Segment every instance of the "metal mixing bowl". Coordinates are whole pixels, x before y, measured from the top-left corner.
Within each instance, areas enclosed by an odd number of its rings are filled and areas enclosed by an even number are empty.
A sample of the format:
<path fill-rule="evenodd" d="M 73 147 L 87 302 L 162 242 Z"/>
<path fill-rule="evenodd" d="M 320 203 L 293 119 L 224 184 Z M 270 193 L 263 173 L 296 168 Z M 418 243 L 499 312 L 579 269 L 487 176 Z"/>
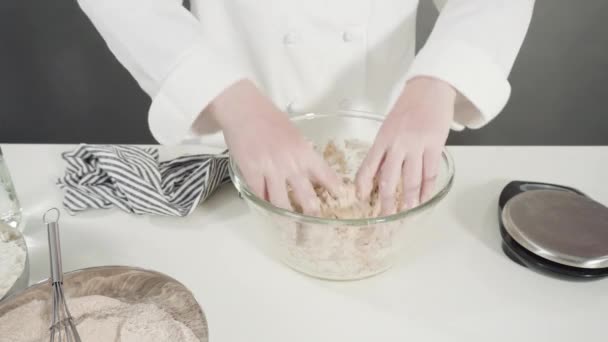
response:
<path fill-rule="evenodd" d="M 104 266 L 82 269 L 64 274 L 64 290 L 67 299 L 74 298 L 92 295 L 100 295 L 116 299 L 128 303 L 149 303 L 154 304 L 168 313 L 176 320 L 188 327 L 200 341 L 208 342 L 208 329 L 206 319 L 201 308 L 192 294 L 186 287 L 174 279 L 159 272 L 124 266 Z M 49 281 L 45 280 L 7 298 L 0 303 L 0 317 L 12 310 L 33 300 L 45 300 L 50 305 L 51 293 Z M 23 329 L 27 329 L 27 325 L 23 324 Z"/>
<path fill-rule="evenodd" d="M 268 228 L 266 236 L 271 239 L 270 245 L 275 247 L 270 253 L 275 255 L 289 266 L 306 274 L 321 278 L 335 280 L 350 280 L 368 277 L 388 269 L 394 262 L 407 236 L 407 228 L 421 224 L 428 218 L 432 208 L 447 195 L 452 185 L 454 174 L 454 163 L 448 152 L 444 150 L 433 194 L 429 200 L 412 209 L 399 212 L 393 215 L 366 219 L 327 219 L 308 216 L 277 207 L 257 196 L 250 190 L 234 160 L 230 164 L 231 177 L 235 186 L 257 217 L 263 219 L 263 227 Z M 383 121 L 383 117 L 367 113 L 349 111 L 330 114 L 306 114 L 292 118 L 293 123 L 305 137 L 317 146 L 323 146 L 330 140 L 336 141 L 354 139 L 372 144 Z"/>

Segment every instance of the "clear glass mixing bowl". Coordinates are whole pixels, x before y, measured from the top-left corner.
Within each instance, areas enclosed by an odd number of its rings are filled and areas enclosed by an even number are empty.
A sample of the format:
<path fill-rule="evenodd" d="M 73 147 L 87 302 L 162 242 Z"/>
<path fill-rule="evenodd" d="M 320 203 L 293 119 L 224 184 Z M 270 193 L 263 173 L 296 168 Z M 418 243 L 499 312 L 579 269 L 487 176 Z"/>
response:
<path fill-rule="evenodd" d="M 368 277 L 385 271 L 394 263 L 406 237 L 408 228 L 419 224 L 430 216 L 430 211 L 450 190 L 454 175 L 454 163 L 448 152 L 444 150 L 442 160 L 433 195 L 429 200 L 414 208 L 393 215 L 366 219 L 326 219 L 308 216 L 279 208 L 253 194 L 249 189 L 233 159 L 230 163 L 230 170 L 233 183 L 257 218 L 264 220 L 262 225 L 267 231 L 265 235 L 272 241 L 267 245 L 274 247 L 271 253 L 294 269 L 315 277 L 333 280 L 352 280 Z M 383 117 L 367 113 L 349 111 L 330 114 L 306 114 L 292 118 L 293 122 L 305 137 L 318 146 L 323 146 L 330 140 L 336 141 L 354 139 L 372 144 L 382 123 Z"/>

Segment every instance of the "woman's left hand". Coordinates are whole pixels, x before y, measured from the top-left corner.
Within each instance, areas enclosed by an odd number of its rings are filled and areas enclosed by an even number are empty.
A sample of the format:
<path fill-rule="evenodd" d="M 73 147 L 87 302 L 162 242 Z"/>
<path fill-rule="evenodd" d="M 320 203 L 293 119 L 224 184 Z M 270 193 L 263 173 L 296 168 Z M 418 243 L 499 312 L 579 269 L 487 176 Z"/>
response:
<path fill-rule="evenodd" d="M 442 151 L 447 139 L 453 117 L 456 91 L 452 86 L 443 81 L 428 77 L 415 77 L 407 83 L 393 108 L 385 120 L 376 138 L 374 143 L 357 174 L 356 181 L 359 196 L 363 199 L 368 199 L 377 176 L 379 196 L 383 216 L 392 214 L 399 210 L 415 207 L 421 202 L 427 201 L 432 194 L 440 164 Z M 401 199 L 396 198 L 396 189 L 402 179 Z M 402 208 L 396 208 L 397 203 L 401 203 Z"/>

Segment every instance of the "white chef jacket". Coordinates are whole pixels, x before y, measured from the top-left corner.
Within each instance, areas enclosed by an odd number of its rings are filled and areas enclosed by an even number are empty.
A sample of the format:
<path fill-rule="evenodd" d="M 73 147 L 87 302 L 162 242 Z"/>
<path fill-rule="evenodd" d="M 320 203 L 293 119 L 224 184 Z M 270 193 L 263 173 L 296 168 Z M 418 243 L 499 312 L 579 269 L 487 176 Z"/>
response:
<path fill-rule="evenodd" d="M 386 114 L 408 80 L 417 76 L 430 76 L 446 81 L 458 91 L 453 129 L 480 128 L 502 111 L 511 93 L 507 78 L 522 43 L 532 15 L 534 0 L 435 0 L 441 12 L 430 37 L 415 57 L 415 31 L 418 0 L 192 0 L 190 12 L 177 0 L 79 0 L 80 5 L 99 31 L 113 53 L 153 100 L 148 114 L 151 133 L 160 143 L 169 144 L 197 141 L 212 145 L 223 145 L 223 138 L 216 124 L 204 111 L 207 105 L 226 88 L 240 79 L 250 79 L 281 109 L 290 114 L 306 112 L 330 112 L 338 110 L 355 110 Z"/>

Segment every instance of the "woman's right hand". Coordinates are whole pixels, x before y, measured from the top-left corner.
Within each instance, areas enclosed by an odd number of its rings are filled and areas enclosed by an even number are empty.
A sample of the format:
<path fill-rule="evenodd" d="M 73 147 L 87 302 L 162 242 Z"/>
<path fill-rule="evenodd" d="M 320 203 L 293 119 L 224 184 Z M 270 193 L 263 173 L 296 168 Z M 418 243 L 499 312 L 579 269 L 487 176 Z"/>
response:
<path fill-rule="evenodd" d="M 262 95 L 252 82 L 244 80 L 229 87 L 210 104 L 209 112 L 219 124 L 222 129 L 231 155 L 235 160 L 250 189 L 258 196 L 267 200 L 276 206 L 293 211 L 288 194 L 288 185 L 291 189 L 294 200 L 301 206 L 303 212 L 308 215 L 315 215 L 319 213 L 320 203 L 313 188 L 313 184 L 318 184 L 329 190 L 331 194 L 336 194 L 340 183 L 336 174 L 291 123 L 286 115 L 276 108 L 272 102 Z"/>

